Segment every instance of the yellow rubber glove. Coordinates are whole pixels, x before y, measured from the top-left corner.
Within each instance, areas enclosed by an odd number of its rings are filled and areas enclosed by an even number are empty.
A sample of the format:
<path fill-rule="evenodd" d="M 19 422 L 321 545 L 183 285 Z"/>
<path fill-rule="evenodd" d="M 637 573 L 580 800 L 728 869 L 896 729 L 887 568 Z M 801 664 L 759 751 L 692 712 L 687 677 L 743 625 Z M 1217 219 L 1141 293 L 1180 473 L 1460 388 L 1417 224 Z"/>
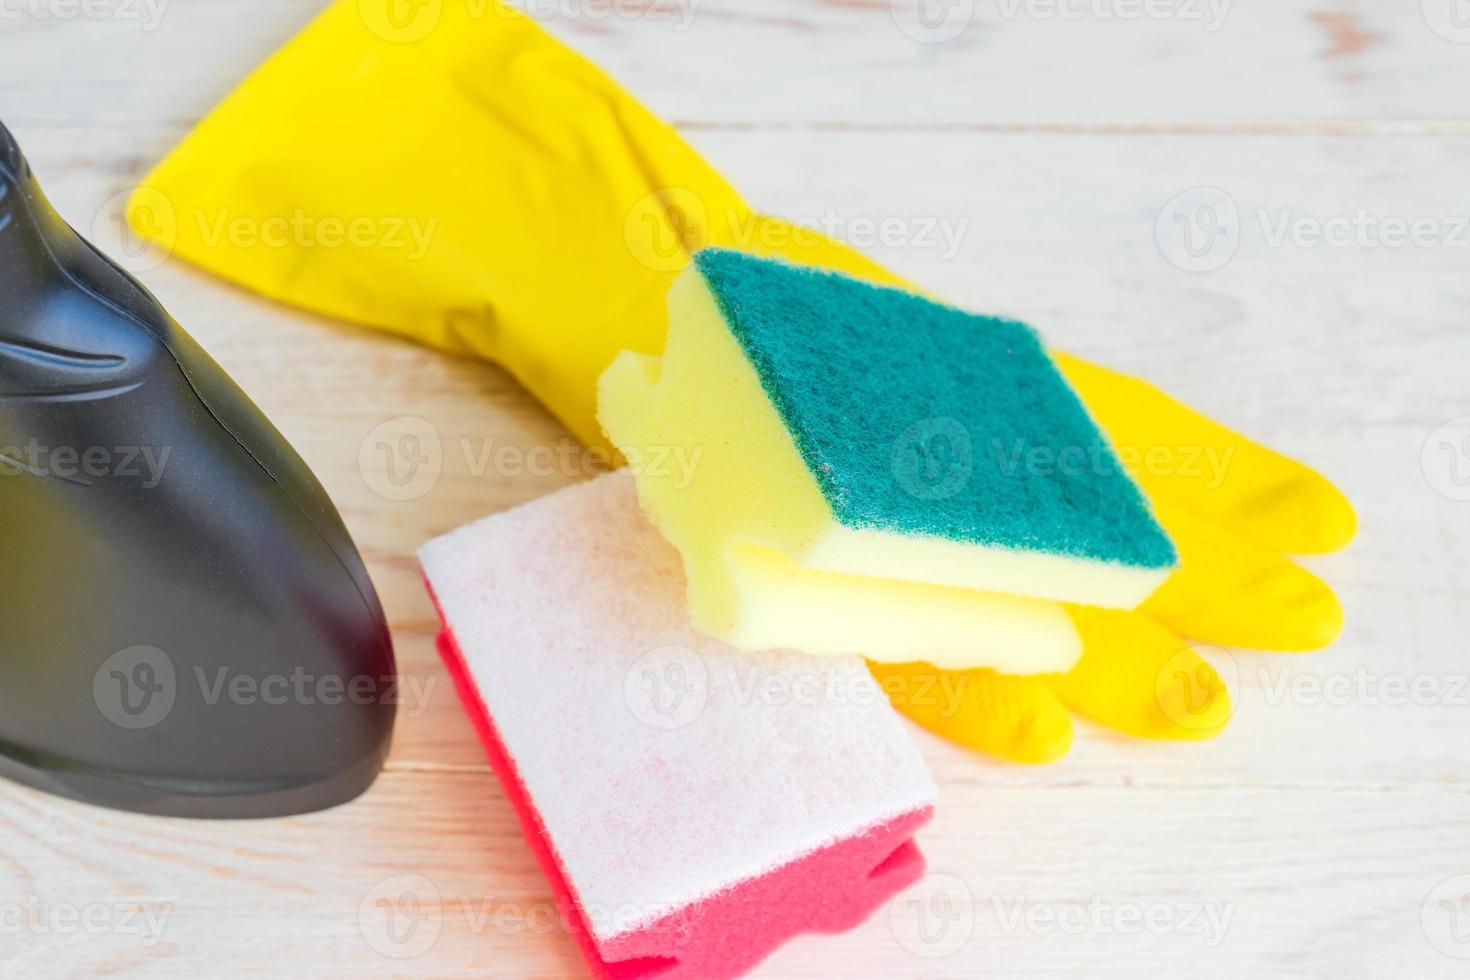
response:
<path fill-rule="evenodd" d="M 921 724 L 960 743 L 1022 762 L 1048 762 L 1065 754 L 1073 740 L 1069 708 L 1106 726 L 1141 737 L 1193 740 L 1217 736 L 1233 710 L 1225 683 L 1180 634 L 1204 643 L 1301 652 L 1330 644 L 1342 627 L 1342 611 L 1332 591 L 1316 577 L 1279 553 L 1323 553 L 1346 546 L 1357 526 L 1351 505 L 1330 483 L 1308 468 L 1225 429 L 1142 382 L 1062 355 L 1059 362 L 1124 459 L 1156 460 L 1132 470 L 1180 552 L 1180 568 L 1136 613 L 1072 607 L 1085 652 L 1067 674 L 1008 678 L 990 671 L 952 672 L 943 677 L 929 665 L 871 665 L 876 677 L 892 690 L 929 695 L 895 698 L 895 706 Z M 1187 458 L 1216 460 L 1213 465 L 1187 465 Z"/>
<path fill-rule="evenodd" d="M 840 243 L 756 212 L 669 127 L 598 70 L 519 13 L 494 2 L 458 0 L 406 5 L 399 0 L 338 0 L 234 92 L 146 179 L 127 205 L 132 227 L 165 248 L 234 282 L 296 306 L 501 362 L 587 444 L 606 445 L 594 417 L 596 378 L 620 349 L 659 354 L 665 329 L 664 293 L 694 251 L 709 244 L 736 247 L 898 284 L 897 278 Z M 1352 508 L 1322 477 L 1195 414 L 1143 382 L 1063 356 L 1059 362 L 1143 485 L 1179 548 L 1184 565 L 1137 614 L 1072 610 L 1086 647 L 1081 662 L 1065 676 L 1019 678 L 980 671 L 948 678 L 961 703 L 936 707 L 923 698 L 894 698 L 900 708 L 923 724 L 969 746 L 1029 762 L 1056 758 L 1071 742 L 1070 708 L 1120 730 L 1149 737 L 1196 738 L 1216 733 L 1230 711 L 1222 683 L 1180 639 L 1300 650 L 1328 643 L 1342 620 L 1336 600 L 1323 583 L 1279 555 L 1339 548 L 1353 535 Z M 1192 467 L 1155 465 L 1163 455 L 1196 451 L 1227 462 L 1218 481 Z M 917 686 L 935 679 L 932 667 L 916 666 L 883 669 L 891 681 Z"/>
<path fill-rule="evenodd" d="M 663 295 L 689 254 L 708 243 L 736 244 L 752 234 L 753 214 L 731 187 L 669 126 L 632 99 L 596 67 L 559 43 L 521 13 L 487 0 L 451 0 L 414 7 L 395 0 L 339 0 L 221 103 L 146 179 L 127 206 L 134 230 L 193 262 L 270 297 L 334 317 L 389 330 L 453 352 L 501 362 L 585 443 L 604 444 L 595 416 L 596 378 L 620 348 L 658 354 L 664 332 Z"/>

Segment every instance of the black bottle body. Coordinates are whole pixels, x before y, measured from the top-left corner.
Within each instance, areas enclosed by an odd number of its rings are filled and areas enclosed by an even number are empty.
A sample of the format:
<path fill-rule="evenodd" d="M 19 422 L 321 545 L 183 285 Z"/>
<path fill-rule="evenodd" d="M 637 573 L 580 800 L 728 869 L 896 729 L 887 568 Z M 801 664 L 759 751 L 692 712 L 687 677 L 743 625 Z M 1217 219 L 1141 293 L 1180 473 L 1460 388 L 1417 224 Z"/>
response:
<path fill-rule="evenodd" d="M 299 457 L 223 371 L 167 316 L 150 294 L 66 226 L 46 202 L 9 134 L 0 126 L 0 457 L 0 661 L 0 775 L 87 802 L 143 812 L 200 817 L 272 816 L 318 809 L 349 800 L 370 786 L 388 749 L 394 718 L 394 657 L 383 613 L 356 549 L 329 499 Z"/>

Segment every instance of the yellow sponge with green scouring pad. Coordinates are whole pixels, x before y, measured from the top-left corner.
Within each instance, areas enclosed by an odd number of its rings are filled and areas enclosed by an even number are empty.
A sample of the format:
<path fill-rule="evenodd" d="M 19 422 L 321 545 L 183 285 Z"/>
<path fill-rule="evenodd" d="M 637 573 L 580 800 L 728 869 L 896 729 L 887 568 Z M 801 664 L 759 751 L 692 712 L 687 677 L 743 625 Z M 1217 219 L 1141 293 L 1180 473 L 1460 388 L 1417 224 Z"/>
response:
<path fill-rule="evenodd" d="M 744 648 L 788 646 L 816 653 L 860 653 L 888 663 L 921 660 L 947 667 L 988 666 L 1014 674 L 1066 670 L 1081 652 L 1063 602 L 1132 609 L 1164 581 L 1177 562 L 1174 547 L 1098 429 L 1030 327 L 1013 321 L 974 315 L 895 289 L 729 250 L 701 251 L 669 292 L 670 331 L 662 358 L 623 352 L 600 379 L 600 420 L 635 472 L 643 507 L 684 558 L 691 614 L 697 627 Z"/>

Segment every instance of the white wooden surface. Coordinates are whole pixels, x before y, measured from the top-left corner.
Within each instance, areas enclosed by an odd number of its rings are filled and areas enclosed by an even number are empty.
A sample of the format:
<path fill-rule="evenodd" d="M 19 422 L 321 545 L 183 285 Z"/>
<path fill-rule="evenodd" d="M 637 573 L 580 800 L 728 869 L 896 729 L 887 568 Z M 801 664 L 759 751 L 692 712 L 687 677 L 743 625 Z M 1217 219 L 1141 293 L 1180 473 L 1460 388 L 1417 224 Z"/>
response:
<path fill-rule="evenodd" d="M 1208 3 L 1164 5 L 1165 17 L 1129 17 L 1130 0 L 1072 0 L 1054 17 L 1046 3 L 953 0 L 939 28 L 968 25 L 952 40 L 920 42 L 907 0 L 646 0 L 615 5 L 546 0 L 530 8 L 673 119 L 764 208 L 812 222 L 898 220 L 910 240 L 868 250 L 958 303 L 1031 319 L 1062 346 L 1152 378 L 1203 409 L 1317 465 L 1352 494 L 1363 530 L 1351 552 L 1310 563 L 1341 590 L 1349 626 L 1334 650 L 1309 656 L 1220 655 L 1237 686 L 1238 713 L 1225 737 L 1204 746 L 1137 742 L 1084 725 L 1069 759 L 1038 770 L 973 757 L 917 732 L 943 790 L 940 813 L 921 838 L 933 875 L 852 934 L 797 940 L 757 972 L 768 978 L 1119 976 L 1459 977 L 1470 969 L 1470 873 L 1470 499 L 1470 442 L 1442 440 L 1445 424 L 1470 414 L 1470 235 L 1464 173 L 1470 142 L 1470 30 L 1456 32 L 1451 1 L 1241 0 L 1212 31 Z M 341 505 L 389 608 L 404 669 L 426 694 L 405 711 L 390 767 L 366 798 L 328 814 L 233 826 L 131 818 L 0 786 L 0 976 L 211 975 L 567 977 L 581 975 L 572 941 L 544 918 L 549 896 L 432 652 L 433 617 L 410 554 L 423 539 L 576 478 L 473 471 L 456 447 L 565 445 L 566 435 L 500 371 L 280 309 L 171 262 L 147 282 L 290 436 Z M 111 246 L 118 196 L 241 76 L 313 15 L 317 0 L 171 0 L 151 31 L 146 6 L 115 0 L 109 16 L 63 19 L 69 0 L 0 0 L 0 107 L 64 215 Z M 356 460 L 373 427 L 405 414 L 430 420 L 447 446 L 442 478 L 425 498 L 396 504 L 373 493 Z M 1178 193 L 1219 187 L 1243 216 L 1234 259 L 1210 273 L 1176 268 L 1177 243 L 1156 240 L 1156 220 Z M 1358 233 L 1342 246 L 1272 241 L 1279 221 L 1327 222 L 1357 216 L 1432 221 L 1434 243 L 1387 248 Z M 376 898 L 417 895 L 427 949 L 405 958 L 373 917 Z M 938 222 L 959 234 L 952 248 L 927 246 L 920 229 Z"/>

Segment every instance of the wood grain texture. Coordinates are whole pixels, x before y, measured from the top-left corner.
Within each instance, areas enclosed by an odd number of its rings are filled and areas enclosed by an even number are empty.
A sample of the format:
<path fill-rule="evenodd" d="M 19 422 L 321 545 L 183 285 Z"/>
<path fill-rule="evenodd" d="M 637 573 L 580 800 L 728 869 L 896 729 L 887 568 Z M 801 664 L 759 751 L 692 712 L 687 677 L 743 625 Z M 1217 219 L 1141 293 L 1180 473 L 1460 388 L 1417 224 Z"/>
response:
<path fill-rule="evenodd" d="M 757 976 L 950 978 L 1174 975 L 1462 977 L 1470 949 L 1470 915 L 1457 942 L 1439 884 L 1470 871 L 1470 565 L 1470 446 L 1435 441 L 1445 423 L 1470 415 L 1470 231 L 1462 227 L 1470 48 L 1436 35 L 1419 6 L 1330 0 L 1233 5 L 1217 32 L 1177 19 L 1043 18 L 1001 0 L 975 5 L 972 24 L 953 42 L 926 45 L 903 33 L 887 0 L 703 0 L 684 30 L 673 30 L 683 7 L 596 17 L 576 5 L 545 5 L 552 26 L 668 115 L 763 208 L 842 234 L 927 287 L 973 309 L 1023 316 L 1063 347 L 1158 381 L 1191 404 L 1321 468 L 1355 499 L 1363 531 L 1351 552 L 1309 562 L 1341 591 L 1349 627 L 1334 649 L 1317 655 L 1213 654 L 1239 691 L 1236 718 L 1222 739 L 1201 745 L 1145 744 L 1084 725 L 1069 759 L 1039 770 L 979 759 L 916 731 L 942 790 L 940 814 L 921 838 L 934 874 L 851 935 L 802 939 L 771 958 Z M 580 975 L 576 950 L 549 912 L 549 896 L 432 651 L 433 618 L 412 553 L 425 538 L 584 478 L 584 461 L 562 429 L 502 371 L 280 308 L 171 262 L 146 274 L 149 285 L 284 430 L 339 503 L 385 600 L 409 685 L 389 771 L 363 800 L 325 815 L 227 827 L 115 815 L 0 786 L 0 976 L 217 975 L 566 977 Z M 241 76 L 315 12 L 311 0 L 174 0 L 154 31 L 120 19 L 0 21 L 0 105 L 63 215 L 116 249 L 118 196 Z M 439 436 L 442 474 L 423 497 L 399 503 L 379 495 L 359 453 L 380 424 L 423 418 Z M 1213 270 L 1193 273 L 1169 222 L 1178 194 L 1219 189 L 1241 217 L 1234 256 Z M 1436 230 L 1427 244 L 1391 246 L 1352 230 L 1345 245 L 1276 240 L 1278 228 L 1338 227 L 1363 215 L 1373 224 L 1424 219 Z M 404 897 L 402 930 L 388 934 L 377 900 Z M 539 446 L 566 461 L 543 473 L 526 464 Z"/>
<path fill-rule="evenodd" d="M 905 129 L 940 124 L 965 130 L 995 128 L 1339 129 L 1465 127 L 1462 93 L 1470 28 L 1456 29 L 1453 0 L 1387 4 L 1358 0 L 973 0 L 524 0 L 510 5 L 532 13 L 671 118 L 695 127 L 850 126 Z M 308 21 L 319 4 L 290 0 L 93 0 L 140 11 L 136 19 L 13 19 L 4 24 L 12 42 L 7 97 L 16 103 L 15 121 L 68 117 L 147 126 L 196 114 L 221 96 L 267 52 Z M 76 63 L 88 69 L 58 89 L 51 66 Z M 155 22 L 143 12 L 145 2 L 162 9 Z"/>

